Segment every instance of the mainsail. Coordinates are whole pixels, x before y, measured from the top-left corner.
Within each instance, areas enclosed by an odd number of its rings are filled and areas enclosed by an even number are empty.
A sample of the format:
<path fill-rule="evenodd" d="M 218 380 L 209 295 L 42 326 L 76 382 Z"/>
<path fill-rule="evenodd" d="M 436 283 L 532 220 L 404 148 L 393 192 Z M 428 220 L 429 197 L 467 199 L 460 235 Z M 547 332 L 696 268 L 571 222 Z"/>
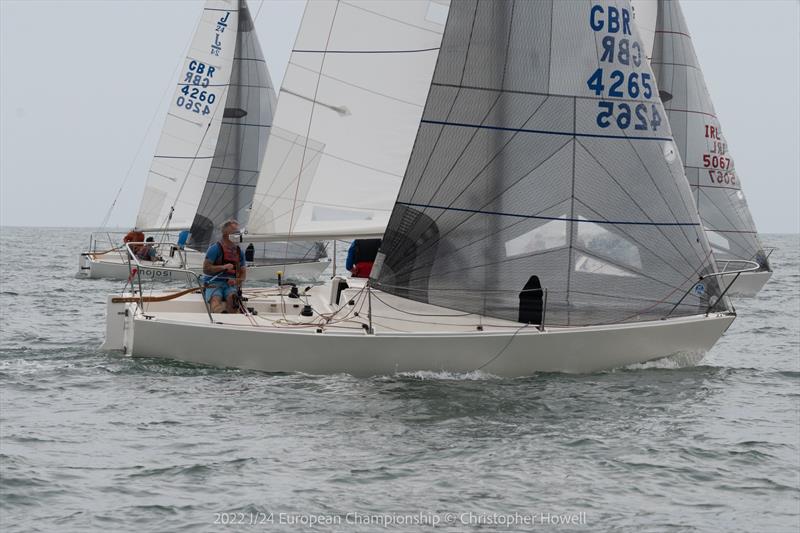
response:
<path fill-rule="evenodd" d="M 678 1 L 658 0 L 658 5 L 652 58 L 651 62 L 671 125 L 675 141 L 685 166 L 685 173 L 695 197 L 696 205 L 717 259 L 732 261 L 741 260 L 758 262 L 763 270 L 769 270 L 769 264 L 741 187 L 741 180 L 737 172 L 708 91 L 703 74 L 698 62 L 687 25 Z"/>
<path fill-rule="evenodd" d="M 210 169 L 191 229 L 190 247 L 202 250 L 218 238 L 219 228 L 225 220 L 233 218 L 245 224 L 248 218 L 256 185 L 261 168 L 277 99 L 254 27 L 253 21 L 245 0 L 239 0 L 238 24 L 229 30 L 237 32 L 232 68 L 220 129 Z"/>
<path fill-rule="evenodd" d="M 238 0 L 207 0 L 172 98 L 150 170 L 136 222 L 137 227 L 150 229 L 161 228 L 168 229 L 189 228 L 192 224 L 215 153 L 230 80 L 238 32 Z"/>
<path fill-rule="evenodd" d="M 546 289 L 546 323 L 556 325 L 611 324 L 702 313 L 710 306 L 727 306 L 713 277 L 698 283 L 698 277 L 717 269 L 702 228 L 664 110 L 626 1 L 515 1 L 467 0 L 453 3 L 415 144 L 373 274 L 373 286 L 399 296 L 485 316 L 522 321 L 521 303 L 540 286 Z"/>
<path fill-rule="evenodd" d="M 326 237 L 383 233 L 406 167 L 436 61 L 449 3 L 443 0 L 334 0 L 308 2 L 279 95 L 280 105 L 275 116 L 263 168 L 259 180 L 247 229 L 250 235 Z"/>

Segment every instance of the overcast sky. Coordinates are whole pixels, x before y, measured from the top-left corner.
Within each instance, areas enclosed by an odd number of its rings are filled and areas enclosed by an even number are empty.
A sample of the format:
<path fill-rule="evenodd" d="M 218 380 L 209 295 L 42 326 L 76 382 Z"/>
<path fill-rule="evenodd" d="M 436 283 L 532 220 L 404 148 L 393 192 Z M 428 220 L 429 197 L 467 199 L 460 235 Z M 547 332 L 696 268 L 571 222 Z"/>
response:
<path fill-rule="evenodd" d="M 201 12 L 202 0 L 56 0 L 0 0 L 0 225 L 93 226 L 100 224 L 127 172 L 131 169 L 124 192 L 111 217 L 111 225 L 132 226 L 178 69 Z M 800 232 L 800 4 L 797 0 L 684 0 L 682 4 L 712 98 L 759 231 L 767 233 Z M 279 86 L 305 2 L 288 0 L 249 0 L 252 13 L 260 12 L 255 24 L 274 83 Z"/>

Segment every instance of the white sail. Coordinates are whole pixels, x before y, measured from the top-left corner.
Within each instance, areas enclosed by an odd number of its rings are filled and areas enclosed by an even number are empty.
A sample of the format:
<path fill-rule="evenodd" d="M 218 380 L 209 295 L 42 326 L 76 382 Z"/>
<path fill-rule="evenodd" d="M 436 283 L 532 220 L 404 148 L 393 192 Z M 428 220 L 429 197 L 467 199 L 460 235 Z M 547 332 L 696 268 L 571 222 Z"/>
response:
<path fill-rule="evenodd" d="M 657 16 L 653 20 L 655 37 L 652 49 L 651 63 L 672 129 L 676 145 L 684 164 L 684 171 L 694 194 L 697 209 L 717 258 L 741 266 L 742 261 L 757 261 L 763 270 L 771 269 L 742 190 L 742 185 L 705 81 L 680 4 L 676 1 L 659 0 L 655 3 Z"/>
<path fill-rule="evenodd" d="M 138 228 L 189 228 L 194 218 L 215 152 L 234 55 L 238 21 L 238 0 L 207 0 L 199 23 L 180 74 L 151 167 L 136 222 Z M 194 9 L 191 4 L 186 4 L 187 12 Z"/>
<path fill-rule="evenodd" d="M 658 7 L 658 0 L 631 0 L 631 6 L 635 23 L 638 28 L 642 44 L 644 48 L 647 59 L 651 60 L 656 32 L 656 23 Z"/>
<path fill-rule="evenodd" d="M 440 0 L 353 1 L 313 1 L 308 3 L 279 95 L 279 106 L 275 116 L 247 230 L 250 235 L 304 235 L 308 236 L 382 234 L 402 180 L 427 95 L 447 16 L 448 2 Z"/>

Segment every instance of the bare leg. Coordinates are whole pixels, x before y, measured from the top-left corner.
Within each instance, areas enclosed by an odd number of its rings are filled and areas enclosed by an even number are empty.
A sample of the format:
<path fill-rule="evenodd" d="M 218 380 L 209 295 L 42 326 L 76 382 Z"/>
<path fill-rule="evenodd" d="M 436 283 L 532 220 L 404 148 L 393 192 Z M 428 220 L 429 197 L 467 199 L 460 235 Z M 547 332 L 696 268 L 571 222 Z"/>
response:
<path fill-rule="evenodd" d="M 237 295 L 234 293 L 230 293 L 226 299 L 227 309 L 229 313 L 238 313 L 238 307 L 236 303 L 235 299 Z"/>
<path fill-rule="evenodd" d="M 220 313 L 224 311 L 226 306 L 223 302 L 221 297 L 214 295 L 210 300 L 210 305 L 212 313 Z"/>

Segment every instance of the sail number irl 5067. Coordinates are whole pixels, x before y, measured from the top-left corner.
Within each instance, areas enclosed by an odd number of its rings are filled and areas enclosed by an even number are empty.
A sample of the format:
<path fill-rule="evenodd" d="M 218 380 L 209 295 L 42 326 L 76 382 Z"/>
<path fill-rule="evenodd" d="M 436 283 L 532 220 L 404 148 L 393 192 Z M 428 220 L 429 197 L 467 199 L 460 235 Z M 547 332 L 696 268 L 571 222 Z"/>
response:
<path fill-rule="evenodd" d="M 589 25 L 594 32 L 602 32 L 609 33 L 601 39 L 602 53 L 599 61 L 613 66 L 617 64 L 636 68 L 641 67 L 644 58 L 640 43 L 632 38 L 630 11 L 626 9 L 596 4 L 591 7 L 589 13 Z M 587 87 L 597 96 L 604 95 L 609 98 L 626 98 L 635 100 L 641 97 L 647 100 L 652 99 L 654 92 L 651 73 L 632 71 L 627 74 L 622 70 L 614 69 L 606 76 L 605 68 L 599 67 L 587 80 Z M 655 104 L 617 102 L 601 100 L 597 103 L 599 111 L 595 121 L 601 129 L 611 126 L 613 117 L 617 127 L 624 130 L 632 126 L 636 130 L 657 130 L 662 121 Z"/>
<path fill-rule="evenodd" d="M 183 108 L 199 114 L 206 115 L 210 113 L 210 106 L 216 99 L 216 95 L 212 92 L 204 89 L 208 87 L 216 69 L 214 67 L 192 59 L 189 64 L 181 89 L 176 101 L 176 105 Z"/>

